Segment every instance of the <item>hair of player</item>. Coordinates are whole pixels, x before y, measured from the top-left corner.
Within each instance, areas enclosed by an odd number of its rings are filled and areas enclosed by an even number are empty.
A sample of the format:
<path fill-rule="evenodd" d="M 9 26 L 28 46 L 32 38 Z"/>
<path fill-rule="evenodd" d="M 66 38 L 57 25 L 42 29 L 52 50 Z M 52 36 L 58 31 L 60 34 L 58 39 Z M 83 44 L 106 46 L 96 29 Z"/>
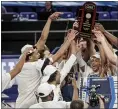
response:
<path fill-rule="evenodd" d="M 51 73 L 49 80 L 48 78 L 48 83 L 50 83 L 56 80 L 57 71 L 55 71 L 52 75 Z"/>
<path fill-rule="evenodd" d="M 76 100 L 72 101 L 70 105 L 70 109 L 84 109 L 84 105 L 83 101 L 79 100 Z"/>

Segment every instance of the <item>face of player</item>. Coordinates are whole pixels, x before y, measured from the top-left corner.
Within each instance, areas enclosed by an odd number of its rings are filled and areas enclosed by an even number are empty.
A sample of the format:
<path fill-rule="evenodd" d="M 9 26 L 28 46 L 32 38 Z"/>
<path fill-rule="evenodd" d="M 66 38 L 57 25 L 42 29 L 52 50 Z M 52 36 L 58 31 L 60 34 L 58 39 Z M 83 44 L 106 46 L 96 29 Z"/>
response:
<path fill-rule="evenodd" d="M 70 84 L 72 83 L 73 73 L 69 73 L 67 79 L 67 83 Z"/>
<path fill-rule="evenodd" d="M 52 3 L 49 1 L 48 0 L 45 4 L 45 6 L 47 10 L 51 9 L 51 7 Z"/>
<path fill-rule="evenodd" d="M 56 83 L 59 84 L 60 84 L 60 80 L 61 76 L 60 72 L 57 72 L 56 79 Z"/>
<path fill-rule="evenodd" d="M 96 58 L 97 57 L 92 57 L 91 62 L 91 67 L 95 73 L 96 72 L 99 71 L 100 67 L 100 59 Z"/>
<path fill-rule="evenodd" d="M 31 57 L 31 58 L 33 61 L 37 61 L 40 57 L 40 52 L 39 54 L 38 50 L 35 50 Z"/>
<path fill-rule="evenodd" d="M 80 43 L 82 47 L 83 50 L 87 48 L 87 41 L 85 39 L 81 37 L 80 39 Z"/>

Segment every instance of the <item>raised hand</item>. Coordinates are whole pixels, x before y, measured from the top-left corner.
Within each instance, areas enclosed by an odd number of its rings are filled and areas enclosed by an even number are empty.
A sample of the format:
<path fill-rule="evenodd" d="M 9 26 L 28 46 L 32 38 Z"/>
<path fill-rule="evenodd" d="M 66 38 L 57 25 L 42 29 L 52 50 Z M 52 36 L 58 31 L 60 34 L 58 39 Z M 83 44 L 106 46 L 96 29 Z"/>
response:
<path fill-rule="evenodd" d="M 69 31 L 68 29 L 67 38 L 70 42 L 71 41 L 79 34 L 78 31 L 74 30 L 75 29 L 70 29 Z"/>
<path fill-rule="evenodd" d="M 74 77 L 72 80 L 72 86 L 75 88 L 77 88 L 76 79 Z"/>
<path fill-rule="evenodd" d="M 57 12 L 53 13 L 53 14 L 49 16 L 49 19 L 54 20 L 58 18 L 59 16 L 63 14 L 63 12 Z"/>
<path fill-rule="evenodd" d="M 77 29 L 79 26 L 79 22 L 78 24 L 77 19 L 73 24 L 73 29 Z"/>
<path fill-rule="evenodd" d="M 96 23 L 94 28 L 96 31 L 100 31 L 104 33 L 105 31 L 105 30 L 102 24 L 98 23 Z"/>
<path fill-rule="evenodd" d="M 26 49 L 23 53 L 23 54 L 27 55 L 33 52 L 34 52 L 34 51 L 33 47 L 30 47 L 26 48 Z"/>
<path fill-rule="evenodd" d="M 103 35 L 101 31 L 97 31 L 93 30 L 92 31 L 96 37 L 97 38 L 93 38 L 93 40 L 95 40 L 99 42 L 103 41 L 104 39 L 105 41 L 105 36 Z"/>

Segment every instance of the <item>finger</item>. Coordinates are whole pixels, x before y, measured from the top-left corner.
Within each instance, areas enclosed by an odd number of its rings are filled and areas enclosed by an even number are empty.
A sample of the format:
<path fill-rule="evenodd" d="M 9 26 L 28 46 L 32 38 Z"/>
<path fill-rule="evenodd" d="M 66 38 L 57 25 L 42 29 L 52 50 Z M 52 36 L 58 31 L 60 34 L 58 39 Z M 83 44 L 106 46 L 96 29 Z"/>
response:
<path fill-rule="evenodd" d="M 56 12 L 56 14 L 61 15 L 65 13 L 62 12 Z"/>
<path fill-rule="evenodd" d="M 74 29 L 74 33 L 77 33 L 79 31 L 75 30 Z"/>
<path fill-rule="evenodd" d="M 79 45 L 79 41 L 77 40 L 76 44 L 77 42 L 77 47 Z"/>
<path fill-rule="evenodd" d="M 96 31 L 97 30 L 92 30 L 92 33 L 95 33 Z"/>
<path fill-rule="evenodd" d="M 75 35 L 77 36 L 79 33 L 78 31 Z"/>
<path fill-rule="evenodd" d="M 92 30 L 93 33 L 100 33 L 100 31 Z"/>
<path fill-rule="evenodd" d="M 71 30 L 70 28 L 67 32 L 69 33 Z"/>
<path fill-rule="evenodd" d="M 96 26 L 102 25 L 99 23 L 95 23 L 95 27 Z"/>
<path fill-rule="evenodd" d="M 94 41 L 96 40 L 97 42 L 97 38 L 93 38 L 93 42 Z"/>
<path fill-rule="evenodd" d="M 75 22 L 78 22 L 78 20 L 75 20 Z"/>

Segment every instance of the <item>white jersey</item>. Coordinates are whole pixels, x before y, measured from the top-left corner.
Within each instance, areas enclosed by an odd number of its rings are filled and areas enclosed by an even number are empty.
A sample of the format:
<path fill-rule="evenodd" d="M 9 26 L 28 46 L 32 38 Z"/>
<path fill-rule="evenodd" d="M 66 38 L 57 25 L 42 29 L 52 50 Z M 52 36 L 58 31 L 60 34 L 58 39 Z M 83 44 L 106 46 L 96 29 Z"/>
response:
<path fill-rule="evenodd" d="M 8 73 L 2 73 L 2 92 L 7 88 L 8 88 L 9 85 L 11 80 L 11 75 Z"/>
<path fill-rule="evenodd" d="M 54 97 L 53 101 L 63 101 L 63 99 L 60 88 L 61 83 L 62 83 L 67 75 L 70 71 L 72 67 L 76 60 L 76 57 L 73 53 L 64 65 L 62 69 L 60 69 L 61 71 L 60 72 L 61 76 L 60 80 L 60 84 L 56 86 L 51 84 L 50 84 L 54 92 Z"/>
<path fill-rule="evenodd" d="M 54 95 L 53 101 L 63 101 L 63 99 L 60 88 L 60 85 L 54 86 L 56 85 L 50 84 L 53 90 L 54 94 Z"/>
<path fill-rule="evenodd" d="M 93 72 L 92 68 L 87 65 L 87 64 L 83 59 L 80 52 L 78 52 L 77 57 L 77 63 L 79 64 L 79 68 L 85 66 L 83 67 L 85 67 L 84 73 L 80 68 L 79 70 L 81 71 L 78 72 L 78 76 L 77 85 L 80 90 L 80 83 L 82 77 L 83 79 L 83 84 L 85 80 L 86 82 L 86 76 L 87 78 L 90 74 L 94 73 Z"/>
<path fill-rule="evenodd" d="M 46 102 L 41 102 L 37 104 L 32 105 L 30 108 L 64 108 L 62 109 L 66 108 L 64 109 L 69 109 L 70 107 L 71 102 L 59 101 L 48 101 Z"/>
<path fill-rule="evenodd" d="M 39 59 L 38 61 L 34 62 L 29 62 L 25 63 L 21 71 L 17 76 L 18 90 L 19 94 L 17 99 L 16 102 L 16 108 L 28 108 L 32 105 L 36 103 L 37 103 L 36 98 L 34 93 L 37 89 L 40 84 L 41 78 L 42 76 L 41 69 L 45 60 L 43 60 Z"/>

